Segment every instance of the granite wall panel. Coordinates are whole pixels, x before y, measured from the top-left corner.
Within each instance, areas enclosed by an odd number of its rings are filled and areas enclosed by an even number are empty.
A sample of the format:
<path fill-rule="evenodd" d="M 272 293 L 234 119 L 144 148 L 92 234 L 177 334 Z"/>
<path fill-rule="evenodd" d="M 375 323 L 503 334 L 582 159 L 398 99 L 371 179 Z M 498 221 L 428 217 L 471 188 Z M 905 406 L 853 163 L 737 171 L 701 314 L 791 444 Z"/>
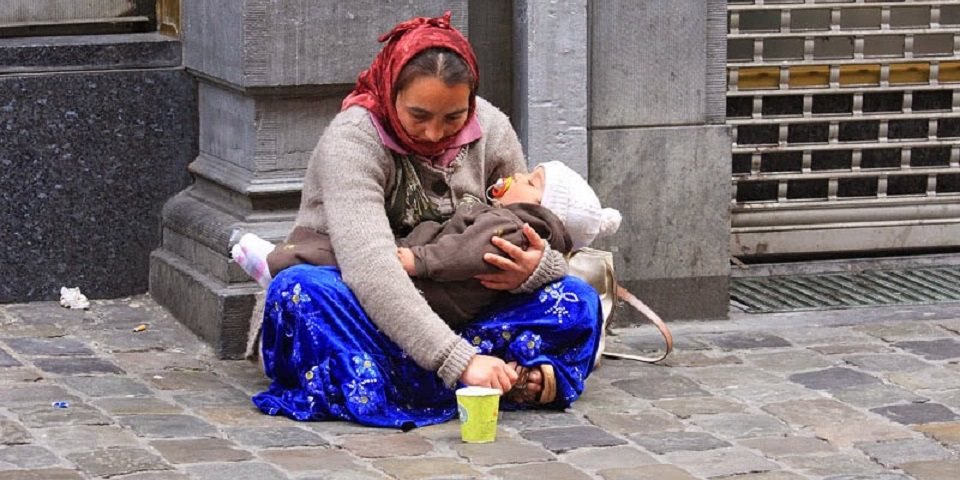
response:
<path fill-rule="evenodd" d="M 196 94 L 193 80 L 180 68 L 148 70 L 65 72 L 53 74 L 0 76 L 0 211 L 0 303 L 57 299 L 61 286 L 76 286 L 93 299 L 146 292 L 150 251 L 160 245 L 160 211 L 164 202 L 191 182 L 186 166 L 197 155 Z"/>
<path fill-rule="evenodd" d="M 154 33 L 136 33 L 138 34 L 88 35 L 3 38 L 0 42 L 0 73 L 24 73 L 57 72 L 73 70 L 109 69 L 132 69 L 176 67 L 181 65 L 181 43 L 174 38 Z"/>

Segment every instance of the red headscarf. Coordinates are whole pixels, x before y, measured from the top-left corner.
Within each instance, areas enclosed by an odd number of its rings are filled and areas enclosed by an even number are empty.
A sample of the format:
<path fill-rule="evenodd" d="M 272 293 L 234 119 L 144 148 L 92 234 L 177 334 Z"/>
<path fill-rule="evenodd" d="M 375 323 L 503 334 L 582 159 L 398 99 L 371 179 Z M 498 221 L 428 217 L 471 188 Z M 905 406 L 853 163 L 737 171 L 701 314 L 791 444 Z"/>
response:
<path fill-rule="evenodd" d="M 464 60 L 476 80 L 471 89 L 467 119 L 472 119 L 475 111 L 475 93 L 477 88 L 478 72 L 476 57 L 466 38 L 450 24 L 451 14 L 448 10 L 441 18 L 416 17 L 398 24 L 388 33 L 381 36 L 377 41 L 386 43 L 367 70 L 361 72 L 354 89 L 343 101 L 341 111 L 358 104 L 376 116 L 382 124 L 388 124 L 397 142 L 407 150 L 422 156 L 431 157 L 443 153 L 455 139 L 454 135 L 436 142 L 419 142 L 412 139 L 402 127 L 395 106 L 395 83 L 402 69 L 411 59 L 424 50 L 437 47 L 453 51 Z"/>

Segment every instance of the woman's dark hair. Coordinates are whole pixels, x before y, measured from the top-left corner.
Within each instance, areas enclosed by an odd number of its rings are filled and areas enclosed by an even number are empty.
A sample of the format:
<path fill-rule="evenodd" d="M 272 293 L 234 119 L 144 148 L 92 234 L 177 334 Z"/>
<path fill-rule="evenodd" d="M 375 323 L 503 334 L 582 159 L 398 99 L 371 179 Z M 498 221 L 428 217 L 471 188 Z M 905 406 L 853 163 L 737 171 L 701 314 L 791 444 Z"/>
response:
<path fill-rule="evenodd" d="M 395 92 L 399 92 L 408 86 L 413 80 L 422 76 L 433 76 L 439 78 L 448 86 L 452 86 L 465 83 L 470 86 L 472 94 L 475 88 L 476 80 L 466 63 L 458 54 L 448 49 L 436 47 L 424 50 L 412 58 L 403 68 L 399 74 L 395 86 Z"/>

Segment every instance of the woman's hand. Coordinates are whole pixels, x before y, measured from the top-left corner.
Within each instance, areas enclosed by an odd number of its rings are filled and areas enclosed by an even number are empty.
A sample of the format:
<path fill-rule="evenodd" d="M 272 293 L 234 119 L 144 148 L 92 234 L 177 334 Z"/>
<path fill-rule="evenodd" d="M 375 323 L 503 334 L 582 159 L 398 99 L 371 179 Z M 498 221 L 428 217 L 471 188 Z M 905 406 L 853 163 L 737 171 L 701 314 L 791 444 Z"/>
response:
<path fill-rule="evenodd" d="M 499 389 L 504 393 L 510 391 L 514 384 L 518 380 L 518 375 L 516 371 L 505 363 L 502 359 L 491 356 L 478 354 L 473 356 L 468 364 L 466 369 L 460 377 L 460 381 L 467 386 L 479 386 Z"/>
<path fill-rule="evenodd" d="M 480 274 L 473 277 L 481 282 L 484 287 L 495 290 L 512 290 L 521 286 L 537 268 L 545 251 L 545 242 L 534 229 L 527 224 L 524 224 L 523 232 L 530 245 L 528 249 L 524 250 L 518 246 L 500 237 L 492 237 L 491 242 L 511 258 L 490 253 L 484 254 L 484 261 L 500 269 L 501 272 Z"/>

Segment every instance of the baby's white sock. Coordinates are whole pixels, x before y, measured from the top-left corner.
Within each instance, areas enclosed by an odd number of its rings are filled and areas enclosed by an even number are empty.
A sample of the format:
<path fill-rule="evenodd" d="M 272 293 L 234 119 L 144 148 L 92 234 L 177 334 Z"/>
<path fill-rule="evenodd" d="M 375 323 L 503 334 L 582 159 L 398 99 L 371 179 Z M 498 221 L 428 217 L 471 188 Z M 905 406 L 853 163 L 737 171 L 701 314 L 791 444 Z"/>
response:
<path fill-rule="evenodd" d="M 272 278 L 266 261 L 267 255 L 273 251 L 275 245 L 251 233 L 246 233 L 240 239 L 238 243 L 234 245 L 231 251 L 233 260 L 240 265 L 242 269 L 263 287 L 267 288 Z"/>

